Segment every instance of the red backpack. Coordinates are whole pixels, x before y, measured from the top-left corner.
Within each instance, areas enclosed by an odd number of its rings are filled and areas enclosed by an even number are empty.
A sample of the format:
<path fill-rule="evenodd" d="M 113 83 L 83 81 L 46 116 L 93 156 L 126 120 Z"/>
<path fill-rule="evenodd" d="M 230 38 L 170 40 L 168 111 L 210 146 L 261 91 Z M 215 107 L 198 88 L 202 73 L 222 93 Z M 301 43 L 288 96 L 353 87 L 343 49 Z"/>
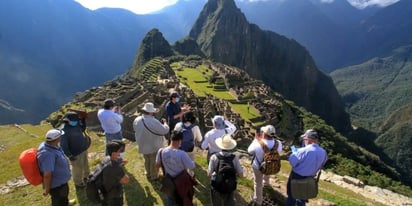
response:
<path fill-rule="evenodd" d="M 35 186 L 40 184 L 43 182 L 43 178 L 40 172 L 37 159 L 37 148 L 31 148 L 24 151 L 20 154 L 19 159 L 20 166 L 24 176 L 30 184 Z"/>

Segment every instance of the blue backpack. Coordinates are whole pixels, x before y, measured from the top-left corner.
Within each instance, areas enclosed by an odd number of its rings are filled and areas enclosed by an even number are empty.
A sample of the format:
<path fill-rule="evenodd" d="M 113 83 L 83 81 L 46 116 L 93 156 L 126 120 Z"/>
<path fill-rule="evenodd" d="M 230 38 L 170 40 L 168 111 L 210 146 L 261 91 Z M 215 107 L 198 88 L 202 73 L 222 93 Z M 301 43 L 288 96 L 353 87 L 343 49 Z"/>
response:
<path fill-rule="evenodd" d="M 182 125 L 182 129 L 183 137 L 182 142 L 180 148 L 182 150 L 186 152 L 192 152 L 194 148 L 194 136 L 192 130 L 192 128 L 196 125 L 192 124 L 188 127 L 186 127 L 183 123 Z"/>

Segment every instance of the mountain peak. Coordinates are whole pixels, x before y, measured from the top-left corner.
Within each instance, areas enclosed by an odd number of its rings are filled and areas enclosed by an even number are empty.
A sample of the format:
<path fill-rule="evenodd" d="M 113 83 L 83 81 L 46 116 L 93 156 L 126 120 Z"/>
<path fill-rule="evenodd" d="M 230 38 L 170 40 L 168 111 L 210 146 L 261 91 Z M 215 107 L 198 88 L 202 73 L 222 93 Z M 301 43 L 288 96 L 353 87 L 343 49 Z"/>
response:
<path fill-rule="evenodd" d="M 270 31 L 263 31 L 257 26 L 248 22 L 245 16 L 236 6 L 233 0 L 209 0 L 201 12 L 189 35 L 195 40 L 204 54 L 209 58 L 225 64 L 241 68 L 254 78 L 260 79 L 272 89 L 310 111 L 320 116 L 339 131 L 343 132 L 350 130 L 350 122 L 349 117 L 344 110 L 338 93 L 332 81 L 329 77 L 318 70 L 314 61 L 311 56 L 305 48 L 297 42 Z M 322 98 L 322 102 L 317 100 Z"/>
<path fill-rule="evenodd" d="M 158 29 L 154 28 L 147 33 L 143 39 L 138 50 L 136 58 L 132 68 L 130 72 L 133 74 L 133 73 L 137 72 L 138 68 L 148 61 L 154 58 L 155 57 L 165 57 L 173 55 L 173 52 L 171 47 L 167 40 L 165 39 L 163 35 Z"/>

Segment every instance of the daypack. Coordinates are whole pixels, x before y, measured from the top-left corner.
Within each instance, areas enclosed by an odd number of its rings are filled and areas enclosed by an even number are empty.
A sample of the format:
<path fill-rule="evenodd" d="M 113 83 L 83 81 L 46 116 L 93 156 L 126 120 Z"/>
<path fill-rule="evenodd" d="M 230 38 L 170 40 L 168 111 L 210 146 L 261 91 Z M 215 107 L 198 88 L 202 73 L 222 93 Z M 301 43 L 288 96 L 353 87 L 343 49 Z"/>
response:
<path fill-rule="evenodd" d="M 102 174 L 103 170 L 112 162 L 108 159 L 104 159 L 102 162 L 95 166 L 95 167 L 92 172 L 88 175 L 86 183 L 86 195 L 88 199 L 94 202 L 99 202 L 103 201 L 104 197 L 103 195 L 106 191 L 103 187 L 103 181 Z"/>
<path fill-rule="evenodd" d="M 186 152 L 192 152 L 194 148 L 194 138 L 192 130 L 192 128 L 196 125 L 192 124 L 188 127 L 186 127 L 182 122 L 182 129 L 183 137 L 182 142 L 180 148 L 180 149 L 185 151 Z"/>
<path fill-rule="evenodd" d="M 277 140 L 275 140 L 275 144 L 271 150 L 269 150 L 267 146 L 262 141 L 258 141 L 262 148 L 264 152 L 264 157 L 262 163 L 260 163 L 260 168 L 259 168 L 262 173 L 266 175 L 270 175 L 278 173 L 280 171 L 281 163 L 280 156 L 277 150 L 279 144 Z"/>
<path fill-rule="evenodd" d="M 218 192 L 226 194 L 236 190 L 237 186 L 237 183 L 236 170 L 233 163 L 233 160 L 235 157 L 234 153 L 229 156 L 224 156 L 218 153 L 214 154 L 216 155 L 219 161 L 211 180 L 211 186 Z"/>
<path fill-rule="evenodd" d="M 22 152 L 19 157 L 19 163 L 24 176 L 30 184 L 35 186 L 40 184 L 43 182 L 43 178 L 40 171 L 38 164 L 37 155 L 37 148 L 31 148 Z"/>

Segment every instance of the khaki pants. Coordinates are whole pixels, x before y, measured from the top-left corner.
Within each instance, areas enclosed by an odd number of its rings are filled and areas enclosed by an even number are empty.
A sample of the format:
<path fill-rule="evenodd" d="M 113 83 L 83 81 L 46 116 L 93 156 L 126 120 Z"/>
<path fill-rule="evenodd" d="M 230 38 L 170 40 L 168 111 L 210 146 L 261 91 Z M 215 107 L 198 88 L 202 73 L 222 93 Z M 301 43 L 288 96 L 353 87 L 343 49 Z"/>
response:
<path fill-rule="evenodd" d="M 254 190 L 253 199 L 258 205 L 262 205 L 263 197 L 263 185 L 269 185 L 269 180 L 270 176 L 269 175 L 265 175 L 260 172 L 260 170 L 256 169 L 253 168 L 254 176 Z"/>
<path fill-rule="evenodd" d="M 144 159 L 144 163 L 146 172 L 146 175 L 149 180 L 152 180 L 158 178 L 158 169 L 156 166 L 156 154 L 158 153 L 153 153 L 149 154 L 145 154 L 143 155 Z"/>
<path fill-rule="evenodd" d="M 89 168 L 88 159 L 88 152 L 87 150 L 74 157 L 77 158 L 73 161 L 71 161 L 72 169 L 72 175 L 75 185 L 83 185 L 85 184 L 84 179 L 86 179 L 90 172 Z"/>

